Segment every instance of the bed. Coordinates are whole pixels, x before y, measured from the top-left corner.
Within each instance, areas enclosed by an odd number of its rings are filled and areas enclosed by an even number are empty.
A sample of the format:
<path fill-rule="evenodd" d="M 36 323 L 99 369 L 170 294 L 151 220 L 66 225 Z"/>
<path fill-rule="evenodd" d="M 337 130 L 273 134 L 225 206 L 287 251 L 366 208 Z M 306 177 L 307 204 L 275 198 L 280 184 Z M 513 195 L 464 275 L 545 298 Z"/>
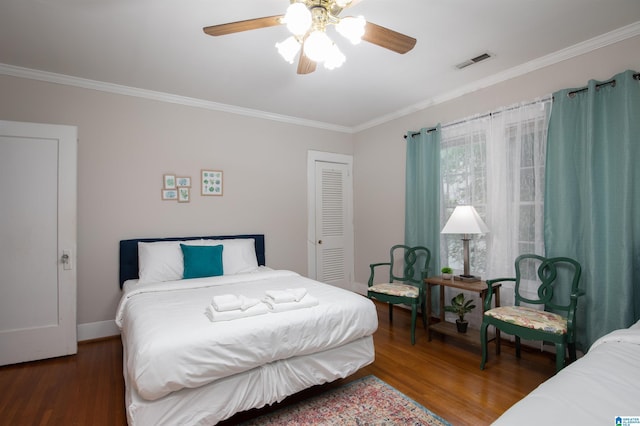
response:
<path fill-rule="evenodd" d="M 375 305 L 363 296 L 306 278 L 292 271 L 270 269 L 265 266 L 264 234 L 248 235 L 137 239 L 120 241 L 120 282 L 123 292 L 116 314 L 116 322 L 121 329 L 127 418 L 130 425 L 212 425 L 230 417 L 235 413 L 281 401 L 287 396 L 312 386 L 346 377 L 374 361 L 373 334 L 378 325 Z M 303 300 L 313 300 L 312 304 L 280 312 L 273 310 L 231 320 L 213 321 L 210 301 L 234 295 L 250 300 L 266 300 L 265 294 L 295 290 L 305 294 Z M 197 268 L 219 271 L 208 277 L 206 271 L 188 279 Z M 246 311 L 264 306 L 262 301 Z"/>
<path fill-rule="evenodd" d="M 629 328 L 614 331 L 598 339 L 591 347 L 586 355 L 562 370 L 509 409 L 493 425 L 514 425 L 570 424 L 591 425 L 640 424 L 640 320 Z"/>

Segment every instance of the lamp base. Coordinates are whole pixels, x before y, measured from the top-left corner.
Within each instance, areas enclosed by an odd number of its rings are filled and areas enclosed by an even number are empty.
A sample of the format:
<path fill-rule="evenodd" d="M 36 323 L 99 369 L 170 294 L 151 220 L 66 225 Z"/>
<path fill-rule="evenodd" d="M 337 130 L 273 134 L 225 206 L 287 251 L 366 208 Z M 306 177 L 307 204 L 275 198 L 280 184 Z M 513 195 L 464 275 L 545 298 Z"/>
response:
<path fill-rule="evenodd" d="M 474 282 L 481 281 L 481 277 L 477 276 L 469 275 L 456 275 L 455 277 L 454 275 L 454 280 L 468 282 Z"/>

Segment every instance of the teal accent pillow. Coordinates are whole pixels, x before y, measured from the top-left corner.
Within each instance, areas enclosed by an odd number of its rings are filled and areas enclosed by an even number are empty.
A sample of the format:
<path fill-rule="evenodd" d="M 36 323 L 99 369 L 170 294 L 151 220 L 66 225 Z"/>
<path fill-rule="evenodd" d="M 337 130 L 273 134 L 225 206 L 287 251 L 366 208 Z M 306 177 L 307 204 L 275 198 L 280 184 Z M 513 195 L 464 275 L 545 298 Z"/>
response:
<path fill-rule="evenodd" d="M 180 244 L 184 259 L 184 270 L 183 277 L 184 279 L 208 277 L 223 275 L 223 268 L 222 257 L 223 245 L 209 246 L 201 246 Z"/>

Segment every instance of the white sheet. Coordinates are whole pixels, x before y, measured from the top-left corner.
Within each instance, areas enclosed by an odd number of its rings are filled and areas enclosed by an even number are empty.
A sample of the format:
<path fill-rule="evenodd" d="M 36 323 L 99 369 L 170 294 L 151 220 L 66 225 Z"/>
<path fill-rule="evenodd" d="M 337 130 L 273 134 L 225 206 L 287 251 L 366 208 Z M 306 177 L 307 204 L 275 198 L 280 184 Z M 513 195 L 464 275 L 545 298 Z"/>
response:
<path fill-rule="evenodd" d="M 242 373 L 219 380 L 195 389 L 186 388 L 154 401 L 148 401 L 140 397 L 127 382 L 125 394 L 128 424 L 132 426 L 163 425 L 172 426 L 176 425 L 191 426 L 195 425 L 210 426 L 228 418 L 236 413 L 282 401 L 286 397 L 309 387 L 322 384 L 346 377 L 374 361 L 374 348 L 372 336 L 368 336 L 335 348 L 314 354 L 295 357 L 267 364 Z M 125 369 L 125 382 L 128 376 Z"/>
<path fill-rule="evenodd" d="M 628 329 L 615 331 L 599 339 L 584 357 L 566 367 L 553 377 L 545 382 L 508 410 L 492 424 L 508 426 L 514 425 L 535 426 L 546 424 L 571 425 L 614 425 L 616 416 L 633 416 L 640 417 L 640 321 Z"/>
<path fill-rule="evenodd" d="M 313 353 L 340 346 L 373 333 L 377 328 L 377 316 L 374 304 L 363 296 L 305 278 L 291 271 L 267 271 L 256 273 L 157 283 L 128 285 L 118 308 L 116 322 L 126 337 L 128 357 L 127 366 L 130 382 L 140 396 L 148 400 L 155 400 L 180 389 L 198 387 L 216 380 L 246 371 L 270 362 Z M 319 305 L 310 308 L 213 323 L 205 316 L 205 310 L 214 295 L 234 293 L 250 297 L 262 298 L 266 289 L 285 289 L 304 286 L 308 293 L 319 300 Z"/>

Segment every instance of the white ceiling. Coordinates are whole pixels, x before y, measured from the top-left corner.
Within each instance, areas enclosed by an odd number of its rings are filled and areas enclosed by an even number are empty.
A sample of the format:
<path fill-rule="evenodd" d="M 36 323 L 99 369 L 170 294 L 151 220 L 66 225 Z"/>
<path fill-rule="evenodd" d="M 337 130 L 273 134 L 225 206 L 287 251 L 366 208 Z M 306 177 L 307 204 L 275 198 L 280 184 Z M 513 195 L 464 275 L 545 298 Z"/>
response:
<path fill-rule="evenodd" d="M 640 0 L 362 0 L 341 15 L 363 15 L 367 20 L 417 38 L 416 48 L 403 56 L 366 42 L 353 46 L 330 29 L 329 33 L 348 59 L 341 68 L 329 71 L 320 66 L 312 75 L 296 75 L 296 64 L 288 64 L 277 53 L 274 44 L 289 36 L 284 25 L 218 37 L 206 36 L 201 29 L 206 26 L 284 13 L 289 0 L 0 0 L 0 73 L 23 75 L 156 98 L 344 131 L 358 130 L 423 107 L 467 90 L 512 76 L 640 33 Z M 454 65 L 488 51 L 495 57 L 462 70 L 456 69 Z"/>

